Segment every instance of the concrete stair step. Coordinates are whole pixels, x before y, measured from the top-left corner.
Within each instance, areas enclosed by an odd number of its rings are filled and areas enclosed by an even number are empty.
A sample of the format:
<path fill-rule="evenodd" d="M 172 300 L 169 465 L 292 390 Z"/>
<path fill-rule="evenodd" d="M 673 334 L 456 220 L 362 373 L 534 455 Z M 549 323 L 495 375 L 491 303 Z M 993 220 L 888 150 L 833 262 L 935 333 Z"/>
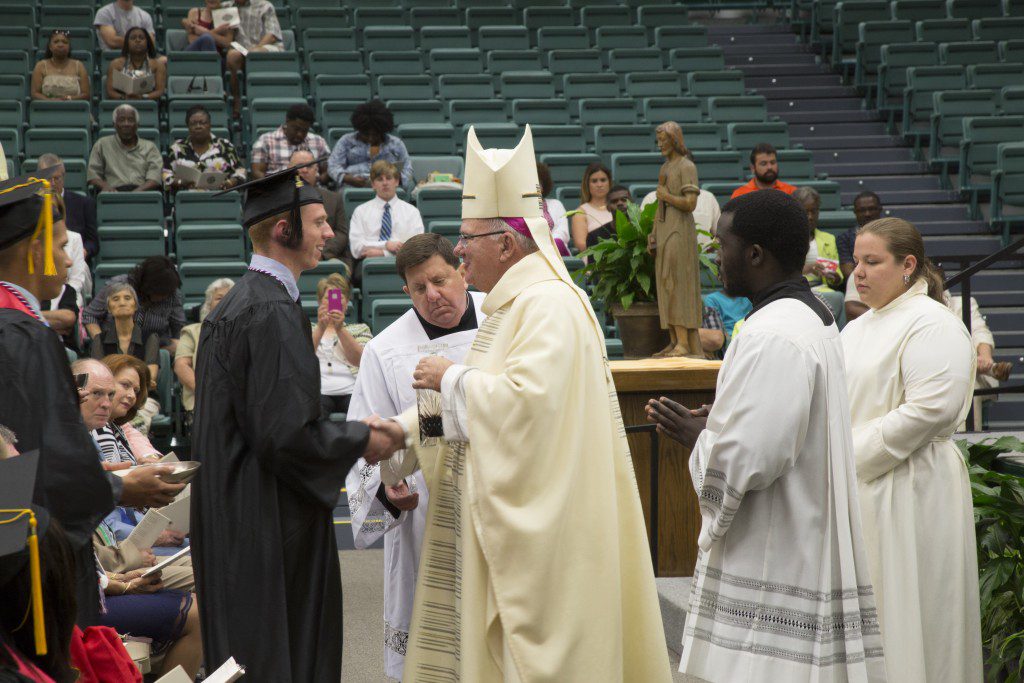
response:
<path fill-rule="evenodd" d="M 827 67 L 816 62 L 785 65 L 771 64 L 763 64 L 759 62 L 741 62 L 726 67 L 742 70 L 747 77 L 762 76 L 777 76 L 781 75 L 792 76 L 801 74 L 812 75 L 829 74 Z"/>
<path fill-rule="evenodd" d="M 1003 331 L 999 331 L 995 329 L 990 325 L 997 348 L 1001 346 L 1017 345 L 1024 344 L 1024 330 Z"/>
<path fill-rule="evenodd" d="M 856 96 L 856 90 L 852 87 L 837 85 L 836 86 L 780 87 L 758 91 L 768 99 L 784 99 L 789 100 L 808 99 L 843 98 Z"/>
<path fill-rule="evenodd" d="M 1024 307 L 1018 305 L 1011 307 L 999 307 L 989 308 L 985 311 L 986 321 L 991 329 L 1011 334 L 1014 333 L 1024 335 Z M 1024 285 L 1024 274 L 1022 274 L 1022 282 L 1019 284 Z"/>
<path fill-rule="evenodd" d="M 1018 430 L 1024 428 L 1024 395 L 1018 394 L 1007 394 L 999 396 L 999 399 L 989 404 L 987 411 L 990 429 L 1007 430 Z"/>
<path fill-rule="evenodd" d="M 910 175 L 924 173 L 929 169 L 926 164 L 914 161 L 892 161 L 884 164 L 872 163 L 819 163 L 815 164 L 816 171 L 829 174 L 830 179 L 839 180 L 844 176 L 848 176 L 865 180 L 865 190 L 874 181 L 870 174 L 877 172 L 882 165 L 886 174 L 891 175 Z"/>
<path fill-rule="evenodd" d="M 826 147 L 816 148 L 813 154 L 815 164 L 824 163 L 864 163 L 885 164 L 895 161 L 913 161 L 912 149 L 899 145 L 894 145 L 889 147 L 865 149 L 854 148 L 840 149 L 830 149 Z"/>
<path fill-rule="evenodd" d="M 968 220 L 967 207 L 961 204 L 920 205 L 913 206 L 895 203 L 891 205 L 885 205 L 884 215 L 890 215 L 899 217 L 916 224 L 920 222 L 944 222 L 949 221 L 962 222 Z"/>
<path fill-rule="evenodd" d="M 818 64 L 818 57 L 810 53 L 789 53 L 785 54 L 772 54 L 758 55 L 746 54 L 742 55 L 736 54 L 725 54 L 726 65 L 738 65 L 742 64 L 757 65 L 773 65 L 780 71 L 784 71 L 791 65 L 803 65 Z"/>
<path fill-rule="evenodd" d="M 1024 270 L 1017 268 L 999 268 L 981 271 L 971 278 L 972 293 L 977 292 L 1004 291 L 1019 291 L 1024 288 Z M 1024 346 L 1024 339 L 1019 343 L 1012 343 L 1006 342 L 998 344 L 996 348 L 1014 346 Z M 952 275 L 954 271 L 948 271 L 946 275 Z M 1024 323 L 1020 326 L 1024 329 Z"/>
<path fill-rule="evenodd" d="M 1001 237 L 994 235 L 947 235 L 943 236 L 928 236 L 925 240 L 926 253 L 933 258 L 941 256 L 974 255 L 983 255 L 995 252 L 1002 246 Z"/>
<path fill-rule="evenodd" d="M 931 236 L 967 235 L 990 236 L 991 232 L 989 225 L 981 221 L 965 221 L 950 220 L 948 221 L 912 221 L 921 234 L 927 238 Z M 902 217 L 899 212 L 894 212 L 890 215 Z"/>
<path fill-rule="evenodd" d="M 731 46 L 742 46 L 750 53 L 757 53 L 765 47 L 770 46 L 786 47 L 791 51 L 808 51 L 808 47 L 801 43 L 796 35 L 788 33 L 713 33 L 709 30 L 707 42 L 724 47 Z"/>
<path fill-rule="evenodd" d="M 826 137 L 849 136 L 887 136 L 885 123 L 878 121 L 873 121 L 858 123 L 832 122 L 827 120 L 815 123 L 790 125 L 789 132 L 792 137 L 813 137 L 822 136 Z"/>
<path fill-rule="evenodd" d="M 775 35 L 782 36 L 790 36 L 795 39 L 798 38 L 789 25 L 780 23 L 772 23 L 768 24 L 727 24 L 709 25 L 707 31 L 709 36 L 737 35 L 766 37 Z"/>
<path fill-rule="evenodd" d="M 865 110 L 861 99 L 854 97 L 819 99 L 768 99 L 766 103 L 768 112 L 775 115 L 790 114 L 804 114 L 818 116 L 815 120 L 830 121 L 832 116 L 839 112 L 855 112 L 872 116 L 871 120 L 879 119 L 880 115 L 873 111 Z"/>
<path fill-rule="evenodd" d="M 865 190 L 877 188 L 884 188 L 887 192 L 904 191 L 942 190 L 939 177 L 934 175 L 886 175 L 882 176 L 854 177 L 829 177 L 838 182 L 841 190 L 845 194 L 856 194 Z"/>
<path fill-rule="evenodd" d="M 874 112 L 863 110 L 854 110 L 827 111 L 816 110 L 783 112 L 776 114 L 782 120 L 792 124 L 816 124 L 825 120 L 833 122 L 863 123 L 876 121 L 879 117 Z M 802 100 L 798 102 L 819 102 L 826 103 L 830 100 Z"/>
<path fill-rule="evenodd" d="M 796 143 L 802 143 L 805 149 L 814 150 L 840 150 L 845 149 L 862 150 L 870 148 L 889 148 L 899 145 L 901 141 L 896 137 L 888 135 L 842 136 L 828 136 L 816 134 L 812 137 L 791 136 L 791 142 Z"/>
<path fill-rule="evenodd" d="M 733 55 L 743 56 L 752 55 L 764 56 L 773 55 L 810 54 L 806 48 L 796 43 L 783 43 L 756 41 L 738 39 L 732 42 L 719 40 L 713 41 L 721 48 L 726 56 Z"/>
<path fill-rule="evenodd" d="M 842 86 L 841 78 L 836 74 L 824 73 L 823 74 L 773 75 L 747 76 L 745 80 L 748 88 L 757 88 L 761 93 L 770 88 L 783 87 L 830 86 Z"/>
<path fill-rule="evenodd" d="M 959 193 L 946 190 L 894 190 L 881 186 L 875 186 L 872 190 L 878 194 L 882 201 L 883 205 L 894 204 L 932 204 L 961 202 Z M 850 205 L 859 191 L 842 193 L 842 200 L 844 205 Z"/>

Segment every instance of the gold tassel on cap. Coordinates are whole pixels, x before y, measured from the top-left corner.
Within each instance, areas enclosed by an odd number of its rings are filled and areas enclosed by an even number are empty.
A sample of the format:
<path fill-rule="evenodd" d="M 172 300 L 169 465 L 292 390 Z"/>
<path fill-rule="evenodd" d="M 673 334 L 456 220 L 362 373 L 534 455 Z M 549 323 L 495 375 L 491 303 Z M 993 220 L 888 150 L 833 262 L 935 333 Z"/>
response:
<path fill-rule="evenodd" d="M 30 509 L 0 509 L 0 513 L 17 513 L 14 517 L 0 521 L 0 525 L 13 523 L 27 515 L 29 519 L 29 530 L 27 544 L 29 551 L 30 580 L 31 600 L 30 608 L 32 613 L 35 648 L 37 656 L 42 656 L 48 653 L 45 630 L 42 589 L 41 585 L 41 568 L 37 529 L 38 523 L 34 512 Z M 14 631 L 19 630 L 24 625 L 24 621 Z M 28 613 L 24 616 L 27 620 Z"/>
<path fill-rule="evenodd" d="M 49 180 L 35 177 L 28 177 L 27 182 L 7 188 L 0 195 L 37 184 L 42 186 L 43 207 L 38 219 L 35 231 L 32 236 L 33 240 L 38 239 L 42 233 L 44 252 L 44 275 L 55 276 L 57 273 L 53 256 L 53 205 L 51 184 Z M 34 274 L 34 265 L 30 254 L 28 258 L 28 274 Z"/>

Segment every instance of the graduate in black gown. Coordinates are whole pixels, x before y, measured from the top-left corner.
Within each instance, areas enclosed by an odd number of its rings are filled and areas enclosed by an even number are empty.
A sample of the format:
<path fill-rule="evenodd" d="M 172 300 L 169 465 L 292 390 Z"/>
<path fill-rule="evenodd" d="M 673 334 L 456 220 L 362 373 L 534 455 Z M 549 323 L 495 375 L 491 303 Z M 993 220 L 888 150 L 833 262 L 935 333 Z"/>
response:
<path fill-rule="evenodd" d="M 114 492 L 101 467 L 97 448 L 80 418 L 78 394 L 61 338 L 44 323 L 40 315 L 39 302 L 58 296 L 65 282 L 70 262 L 63 249 L 67 240 L 64 225 L 41 220 L 52 209 L 44 197 L 48 187 L 41 179 L 16 178 L 0 183 L 0 422 L 16 434 L 20 451 L 40 451 L 33 503 L 47 509 L 64 527 L 75 558 L 78 619 L 83 626 L 97 623 L 99 606 L 98 581 L 90 537 L 100 521 L 114 506 Z"/>
<path fill-rule="evenodd" d="M 319 365 L 313 349 L 310 324 L 298 301 L 297 280 L 302 271 L 317 265 L 323 245 L 332 235 L 319 191 L 300 182 L 293 168 L 248 184 L 242 218 L 252 240 L 254 255 L 249 269 L 204 322 L 198 347 L 193 458 L 203 463 L 192 489 L 191 542 L 206 661 L 214 665 L 232 656 L 247 669 L 246 680 L 280 683 L 339 682 L 342 650 L 342 609 L 340 571 L 332 515 L 347 473 L 360 455 L 376 461 L 387 454 L 381 434 L 360 422 L 337 423 L 321 420 Z"/>

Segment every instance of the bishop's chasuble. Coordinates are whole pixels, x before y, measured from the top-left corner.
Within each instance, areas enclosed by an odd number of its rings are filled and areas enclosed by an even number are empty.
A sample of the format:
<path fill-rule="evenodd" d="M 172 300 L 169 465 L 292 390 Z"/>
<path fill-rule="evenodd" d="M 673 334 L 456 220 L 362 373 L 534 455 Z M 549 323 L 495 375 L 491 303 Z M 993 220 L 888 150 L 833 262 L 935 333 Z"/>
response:
<path fill-rule="evenodd" d="M 714 683 L 815 683 L 885 681 L 881 640 L 860 521 L 842 345 L 836 325 L 822 303 L 813 298 L 805 281 L 781 283 L 792 296 L 780 296 L 781 288 L 761 299 L 727 352 L 718 378 L 715 403 L 691 456 L 690 468 L 703 519 L 684 635 L 680 670 Z"/>
<path fill-rule="evenodd" d="M 504 681 L 582 683 L 621 681 L 668 682 L 671 678 L 644 520 L 625 434 L 600 329 L 585 294 L 573 285 L 548 236 L 545 245 L 513 266 L 486 296 L 482 309 L 487 316 L 464 362 L 472 368 L 463 375 L 469 441 L 448 441 L 433 449 L 418 446 L 415 408 L 400 416 L 414 445 L 382 467 L 382 477 L 401 476 L 420 461 L 431 495 L 404 677 L 404 681 L 488 683 Z"/>

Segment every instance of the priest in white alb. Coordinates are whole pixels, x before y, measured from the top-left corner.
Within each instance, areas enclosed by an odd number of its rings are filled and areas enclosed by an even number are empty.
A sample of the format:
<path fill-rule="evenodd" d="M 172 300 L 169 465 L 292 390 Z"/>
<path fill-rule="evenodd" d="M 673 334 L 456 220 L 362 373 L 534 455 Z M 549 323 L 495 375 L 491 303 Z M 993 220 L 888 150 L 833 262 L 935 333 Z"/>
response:
<path fill-rule="evenodd" d="M 435 356 L 421 360 L 414 374 L 417 388 L 440 390 L 443 438 L 437 447 L 420 446 L 428 420 L 414 408 L 398 418 L 402 427 L 376 425 L 392 434 L 403 430 L 411 447 L 380 469 L 386 484 L 421 466 L 431 495 L 403 681 L 530 682 L 669 682 L 671 677 L 645 526 L 631 460 L 600 327 L 585 293 L 573 284 L 552 239 L 537 175 L 529 127 L 515 150 L 482 149 L 472 128 L 468 134 L 461 233 L 456 252 L 463 260 L 467 282 L 486 293 L 482 308 L 487 317 L 462 365 Z"/>
<path fill-rule="evenodd" d="M 454 362 L 462 362 L 484 317 L 480 309 L 484 294 L 468 292 L 451 241 L 437 233 L 428 233 L 412 236 L 396 254 L 396 268 L 413 305 L 410 309 L 365 345 L 347 419 L 363 420 L 372 416 L 393 417 L 417 404 L 412 375 L 419 360 L 429 354 L 438 354 Z M 393 487 L 381 484 L 379 465 L 369 465 L 361 457 L 346 479 L 355 547 L 365 549 L 384 536 L 384 621 L 385 675 L 401 681 L 429 497 L 422 471 L 417 470 Z"/>
<path fill-rule="evenodd" d="M 750 297 L 754 307 L 723 361 L 711 410 L 690 411 L 665 398 L 649 402 L 648 413 L 660 430 L 691 448 L 690 472 L 703 517 L 682 645 L 680 671 L 713 683 L 826 683 L 886 681 L 882 642 L 861 525 L 842 345 L 837 327 L 827 307 L 814 296 L 801 272 L 807 251 L 807 217 L 800 204 L 783 192 L 767 190 L 738 197 L 725 205 L 718 223 L 720 276 L 727 295 Z"/>

